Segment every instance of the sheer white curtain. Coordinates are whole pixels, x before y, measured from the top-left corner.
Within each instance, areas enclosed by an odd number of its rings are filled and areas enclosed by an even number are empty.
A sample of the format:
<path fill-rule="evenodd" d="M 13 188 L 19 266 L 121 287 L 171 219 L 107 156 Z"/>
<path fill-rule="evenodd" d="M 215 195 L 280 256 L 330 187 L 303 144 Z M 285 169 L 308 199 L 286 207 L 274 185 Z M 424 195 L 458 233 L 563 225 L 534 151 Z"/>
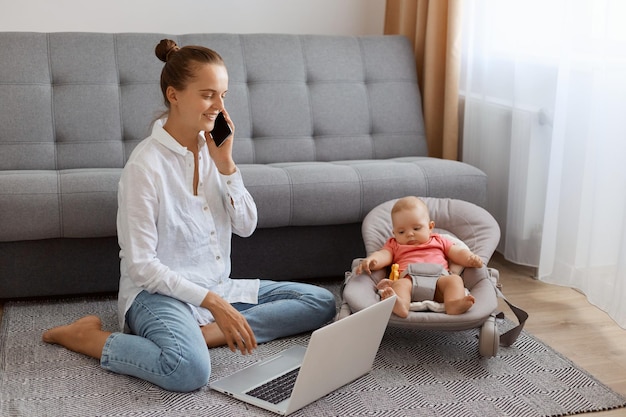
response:
<path fill-rule="evenodd" d="M 466 0 L 465 5 L 461 89 L 464 105 L 462 159 L 486 171 L 489 177 L 488 208 L 497 219 L 503 232 L 499 249 L 510 261 L 538 267 L 538 279 L 576 288 L 585 293 L 590 301 L 608 313 L 621 327 L 626 328 L 626 25 L 626 1 L 617 0 Z"/>

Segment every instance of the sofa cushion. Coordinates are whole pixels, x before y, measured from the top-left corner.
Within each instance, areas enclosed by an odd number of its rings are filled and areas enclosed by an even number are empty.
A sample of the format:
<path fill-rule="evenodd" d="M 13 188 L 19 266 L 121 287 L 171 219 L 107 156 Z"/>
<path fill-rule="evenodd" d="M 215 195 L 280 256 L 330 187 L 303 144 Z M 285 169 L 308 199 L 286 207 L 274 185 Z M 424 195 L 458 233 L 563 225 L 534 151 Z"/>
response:
<path fill-rule="evenodd" d="M 0 219 L 2 219 L 2 231 L 0 235 L 0 241 L 13 241 L 46 239 L 63 237 L 74 238 L 116 236 L 117 186 L 122 169 L 84 169 L 53 171 L 0 171 Z"/>
<path fill-rule="evenodd" d="M 395 159 L 322 162 L 304 162 L 239 165 L 246 186 L 255 200 L 259 214 L 258 227 L 307 226 L 358 223 L 374 207 L 384 201 L 406 195 L 454 196 L 477 204 L 485 198 L 475 190 L 485 189 L 486 178 L 481 171 L 465 164 L 424 157 L 404 157 Z M 116 235 L 117 189 L 121 169 L 107 168 L 52 171 L 0 171 L 0 216 L 11 216 L 21 221 L 8 223 L 0 237 L 0 241 L 11 241 L 65 237 L 103 237 Z M 451 174 L 456 181 L 449 181 Z"/>
<path fill-rule="evenodd" d="M 359 223 L 369 211 L 382 202 L 407 195 L 427 195 L 435 197 L 447 197 L 451 196 L 478 204 L 482 203 L 486 198 L 486 178 L 483 172 L 471 166 L 457 162 L 425 157 L 404 157 L 399 158 L 376 160 L 353 160 L 326 162 L 277 163 L 260 165 L 254 164 L 239 165 L 246 186 L 254 198 L 259 212 L 259 227 L 304 226 Z"/>

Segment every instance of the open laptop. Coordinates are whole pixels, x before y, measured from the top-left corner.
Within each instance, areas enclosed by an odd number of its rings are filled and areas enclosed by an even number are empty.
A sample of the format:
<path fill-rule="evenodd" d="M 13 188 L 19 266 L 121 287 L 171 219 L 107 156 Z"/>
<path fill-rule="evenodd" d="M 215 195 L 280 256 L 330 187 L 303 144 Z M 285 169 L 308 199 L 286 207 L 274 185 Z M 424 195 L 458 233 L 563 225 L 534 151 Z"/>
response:
<path fill-rule="evenodd" d="M 293 346 L 276 355 L 247 367 L 229 376 L 211 383 L 210 388 L 229 395 L 246 402 L 282 415 L 288 415 L 369 372 L 383 337 L 396 297 L 394 296 L 374 304 L 360 311 L 313 332 L 307 347 Z M 268 383 L 277 377 L 294 386 L 290 393 L 280 394 L 281 388 L 266 388 Z"/>

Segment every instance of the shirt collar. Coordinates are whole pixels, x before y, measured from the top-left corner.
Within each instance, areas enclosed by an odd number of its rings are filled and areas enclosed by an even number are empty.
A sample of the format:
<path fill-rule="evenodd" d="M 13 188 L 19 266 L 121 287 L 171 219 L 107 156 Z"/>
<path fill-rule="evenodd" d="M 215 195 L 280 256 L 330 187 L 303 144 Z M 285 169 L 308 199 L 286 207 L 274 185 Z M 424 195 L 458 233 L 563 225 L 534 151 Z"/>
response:
<path fill-rule="evenodd" d="M 172 151 L 181 155 L 185 155 L 188 151 L 187 147 L 182 146 L 179 142 L 168 133 L 163 127 L 168 117 L 165 117 L 156 121 L 155 122 L 152 129 L 152 136 L 160 143 Z M 206 140 L 204 136 L 203 132 L 199 132 L 198 138 L 199 148 L 206 144 Z"/>

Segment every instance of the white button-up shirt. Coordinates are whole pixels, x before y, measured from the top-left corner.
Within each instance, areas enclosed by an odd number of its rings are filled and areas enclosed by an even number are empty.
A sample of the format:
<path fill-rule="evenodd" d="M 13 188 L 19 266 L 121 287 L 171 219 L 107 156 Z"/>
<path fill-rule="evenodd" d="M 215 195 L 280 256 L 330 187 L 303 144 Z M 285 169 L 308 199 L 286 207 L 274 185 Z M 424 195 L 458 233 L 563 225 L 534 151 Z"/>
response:
<path fill-rule="evenodd" d="M 257 303 L 259 280 L 230 279 L 231 266 L 230 261 L 231 233 L 244 237 L 251 235 L 256 227 L 257 219 L 256 205 L 244 185 L 239 170 L 230 176 L 220 174 L 211 158 L 203 134 L 199 135 L 198 169 L 199 173 L 198 196 L 193 193 L 194 154 L 181 145 L 163 128 L 164 120 L 159 120 L 154 124 L 151 136 L 142 141 L 133 151 L 124 169 L 119 183 L 117 225 L 121 264 L 119 303 L 120 326 L 124 328 L 125 315 L 135 298 L 142 290 L 169 296 L 188 303 L 200 326 L 213 320 L 209 311 L 199 306 L 209 291 L 213 291 L 229 302 Z"/>

